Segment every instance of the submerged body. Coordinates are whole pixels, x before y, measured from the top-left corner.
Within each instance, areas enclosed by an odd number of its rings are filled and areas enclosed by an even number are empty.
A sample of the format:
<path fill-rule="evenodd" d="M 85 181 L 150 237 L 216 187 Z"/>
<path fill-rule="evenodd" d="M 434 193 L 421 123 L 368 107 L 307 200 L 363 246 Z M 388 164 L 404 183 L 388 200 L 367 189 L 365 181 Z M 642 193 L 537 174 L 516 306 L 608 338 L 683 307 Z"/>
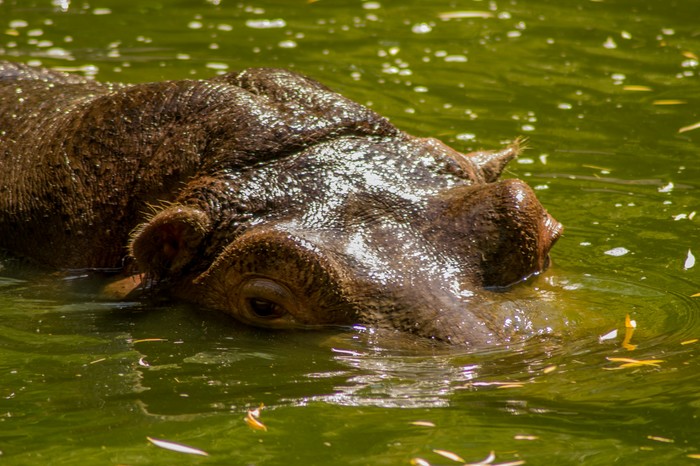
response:
<path fill-rule="evenodd" d="M 0 63 L 0 247 L 55 268 L 119 268 L 145 276 L 165 293 L 227 312 L 245 323 L 279 328 L 361 323 L 400 330 L 459 344 L 483 344 L 508 338 L 486 289 L 507 287 L 546 268 L 549 250 L 561 232 L 561 225 L 548 214 L 524 182 L 497 179 L 502 169 L 519 151 L 517 144 L 496 152 L 462 154 L 433 139 L 416 138 L 399 131 L 384 118 L 309 79 L 284 70 L 252 69 L 207 80 L 190 80 L 131 85 L 103 84 L 66 74 L 10 63 Z"/>

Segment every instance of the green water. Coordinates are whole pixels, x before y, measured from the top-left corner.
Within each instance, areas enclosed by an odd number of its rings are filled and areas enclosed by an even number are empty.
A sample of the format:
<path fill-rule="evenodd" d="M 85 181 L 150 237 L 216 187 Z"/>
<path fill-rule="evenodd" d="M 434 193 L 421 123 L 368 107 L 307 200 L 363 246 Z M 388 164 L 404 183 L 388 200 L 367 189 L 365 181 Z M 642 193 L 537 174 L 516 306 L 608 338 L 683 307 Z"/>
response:
<path fill-rule="evenodd" d="M 531 284 L 551 308 L 570 319 L 571 335 L 483 352 L 404 349 L 358 332 L 272 333 L 243 327 L 208 311 L 173 304 L 115 303 L 98 299 L 81 280 L 0 278 L 0 464 L 106 464 L 375 465 L 460 464 L 433 451 L 448 450 L 473 463 L 495 454 L 494 464 L 700 464 L 700 403 L 698 298 L 700 267 L 687 260 L 689 251 L 700 258 L 698 239 L 700 166 L 697 162 L 700 130 L 678 131 L 699 122 L 700 3 L 694 0 L 360 1 L 256 0 L 244 3 L 214 0 L 66 1 L 0 0 L 0 58 L 29 62 L 127 82 L 196 77 L 253 66 L 287 67 L 303 72 L 391 118 L 401 128 L 416 135 L 437 136 L 460 150 L 492 148 L 518 136 L 528 137 L 530 149 L 507 173 L 527 181 L 566 230 L 553 252 L 554 267 Z M 169 451 L 150 444 L 146 437 L 178 442 L 210 453 L 208 457 Z M 633 351 L 621 347 L 626 313 L 637 323 Z M 243 417 L 261 403 L 266 432 L 249 428 Z M 625 367 L 607 357 L 662 361 L 653 366 Z M 617 338 L 598 338 L 617 328 Z"/>

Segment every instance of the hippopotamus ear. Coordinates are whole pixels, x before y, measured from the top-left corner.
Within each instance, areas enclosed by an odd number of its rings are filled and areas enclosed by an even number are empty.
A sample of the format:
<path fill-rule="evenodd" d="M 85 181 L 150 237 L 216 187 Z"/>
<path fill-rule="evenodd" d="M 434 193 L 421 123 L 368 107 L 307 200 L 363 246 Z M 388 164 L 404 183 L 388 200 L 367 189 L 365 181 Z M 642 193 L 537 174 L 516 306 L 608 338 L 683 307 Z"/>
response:
<path fill-rule="evenodd" d="M 498 179 L 508 163 L 520 154 L 524 148 L 524 140 L 518 139 L 505 148 L 497 151 L 479 151 L 466 154 L 469 159 L 478 169 L 481 173 L 485 182 L 489 183 L 494 182 Z"/>
<path fill-rule="evenodd" d="M 210 230 L 210 219 L 205 213 L 197 209 L 180 205 L 176 205 L 165 209 L 156 215 L 148 222 L 138 227 L 132 236 L 130 244 L 130 251 L 142 272 L 156 279 L 163 278 L 181 271 L 188 265 L 195 256 L 201 242 Z"/>

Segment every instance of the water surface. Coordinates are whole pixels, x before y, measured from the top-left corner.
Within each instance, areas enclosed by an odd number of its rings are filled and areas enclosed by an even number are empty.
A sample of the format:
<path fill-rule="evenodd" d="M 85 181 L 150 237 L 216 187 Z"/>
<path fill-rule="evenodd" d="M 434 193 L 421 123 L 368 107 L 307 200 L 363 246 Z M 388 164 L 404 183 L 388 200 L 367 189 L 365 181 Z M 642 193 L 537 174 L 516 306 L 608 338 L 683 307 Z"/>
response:
<path fill-rule="evenodd" d="M 462 151 L 490 148 L 526 135 L 530 149 L 506 174 L 526 180 L 567 231 L 553 250 L 553 268 L 528 285 L 571 325 L 568 335 L 483 351 L 399 346 L 364 332 L 278 333 L 247 328 L 208 311 L 175 304 L 110 302 L 93 295 L 81 279 L 34 279 L 3 274 L 0 284 L 0 462 L 7 464 L 387 464 L 460 464 L 439 452 L 450 451 L 470 463 L 495 455 L 492 464 L 691 464 L 700 462 L 698 320 L 699 269 L 690 258 L 698 254 L 698 151 L 700 112 L 698 2 L 665 0 L 397 1 L 265 0 L 239 3 L 222 0 L 68 1 L 3 0 L 0 4 L 0 58 L 48 66 L 110 80 L 132 82 L 209 76 L 252 66 L 286 67 L 305 73 L 387 116 L 402 129 L 419 136 L 435 136 Z M 182 443 L 210 453 L 207 457 L 168 451 L 149 443 L 147 437 Z M 260 419 L 268 431 L 252 429 L 243 418 L 263 402 Z M 628 346 L 623 346 L 626 314 L 638 325 Z M 611 357 L 660 362 L 627 366 Z"/>

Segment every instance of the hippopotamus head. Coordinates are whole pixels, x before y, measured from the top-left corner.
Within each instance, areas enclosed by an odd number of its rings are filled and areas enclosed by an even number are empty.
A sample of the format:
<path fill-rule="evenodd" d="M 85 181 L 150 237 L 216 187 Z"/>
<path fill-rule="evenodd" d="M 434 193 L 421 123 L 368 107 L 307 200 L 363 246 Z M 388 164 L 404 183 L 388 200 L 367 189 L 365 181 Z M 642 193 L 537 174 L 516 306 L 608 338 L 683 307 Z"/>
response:
<path fill-rule="evenodd" d="M 545 210 L 522 180 L 497 180 L 505 166 L 520 150 L 518 141 L 501 150 L 462 154 L 433 139 L 416 138 L 399 130 L 386 119 L 310 79 L 285 70 L 253 69 L 209 79 L 133 84 L 105 84 L 49 70 L 0 61 L 0 119 L 5 157 L 0 162 L 0 247 L 59 268 L 111 268 L 123 265 L 125 242 L 141 276 L 157 290 L 227 312 L 245 323 L 278 328 L 366 324 L 462 344 L 498 341 L 503 337 L 504 315 L 494 293 L 545 269 L 549 251 L 562 228 Z"/>
<path fill-rule="evenodd" d="M 416 138 L 399 130 L 386 119 L 310 79 L 284 70 L 255 68 L 210 79 L 133 84 L 105 84 L 44 69 L 0 61 L 0 126 L 5 157 L 0 161 L 0 247 L 61 268 L 102 268 L 122 265 L 126 241 L 140 273 L 165 292 L 227 312 L 245 323 L 281 328 L 363 323 L 464 344 L 499 340 L 504 323 L 490 290 L 505 288 L 543 270 L 561 229 L 522 180 L 497 180 L 507 163 L 519 153 L 519 141 L 499 151 L 462 154 L 433 139 Z M 144 206 L 153 206 L 153 214 L 145 215 Z"/>
<path fill-rule="evenodd" d="M 505 166 L 521 150 L 517 141 L 501 151 L 461 154 L 435 139 L 414 138 L 383 124 L 385 128 L 319 138 L 317 130 L 311 131 L 306 142 L 298 143 L 260 161 L 213 166 L 191 178 L 176 201 L 165 206 L 134 232 L 130 249 L 140 267 L 151 278 L 185 298 L 228 313 L 246 323 L 273 328 L 308 327 L 361 323 L 399 329 L 440 340 L 467 344 L 498 340 L 500 323 L 483 303 L 485 290 L 505 288 L 545 269 L 549 251 L 563 228 L 542 207 L 530 187 L 517 179 L 497 180 Z M 334 111 L 347 111 L 348 100 L 333 100 Z M 292 131 L 306 131 L 314 121 L 312 115 Z M 294 125 L 288 124 L 278 137 L 283 140 Z M 369 122 L 364 127 L 382 126 Z"/>

